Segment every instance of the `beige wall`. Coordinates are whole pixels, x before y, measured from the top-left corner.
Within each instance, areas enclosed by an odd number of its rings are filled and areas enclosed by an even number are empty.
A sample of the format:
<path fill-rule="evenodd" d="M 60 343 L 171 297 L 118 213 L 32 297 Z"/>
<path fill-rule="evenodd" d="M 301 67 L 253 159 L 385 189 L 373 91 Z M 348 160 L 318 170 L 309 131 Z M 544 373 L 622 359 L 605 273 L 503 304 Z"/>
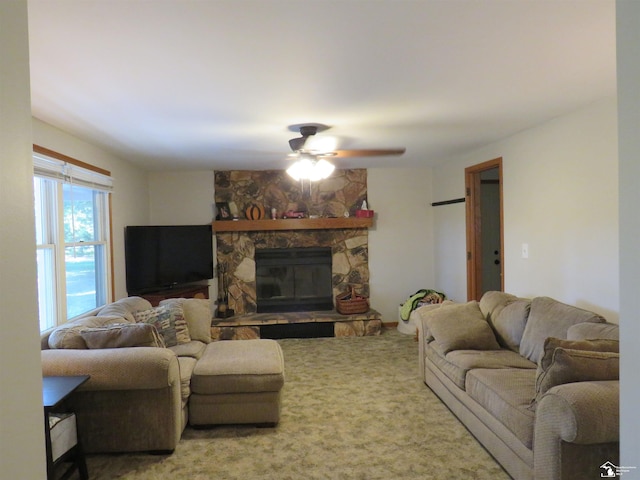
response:
<path fill-rule="evenodd" d="M 210 223 L 214 217 L 214 171 L 158 172 L 149 172 L 150 214 L 150 224 L 157 225 L 190 225 Z"/>
<path fill-rule="evenodd" d="M 369 232 L 369 258 L 371 301 L 372 307 L 381 312 L 384 323 L 398 322 L 398 306 L 419 289 L 424 288 L 440 289 L 441 285 L 436 284 L 435 279 L 433 251 L 433 221 L 434 209 L 430 206 L 432 195 L 432 174 L 430 168 L 412 168 L 396 169 L 372 168 L 368 171 L 368 190 L 369 208 L 375 210 L 375 225 Z"/>
<path fill-rule="evenodd" d="M 115 299 L 127 296 L 126 287 L 124 251 L 124 226 L 129 225 L 146 225 L 149 221 L 149 192 L 146 172 L 127 161 L 119 158 L 97 147 L 39 120 L 34 117 L 33 122 L 33 143 L 50 149 L 76 159 L 110 171 L 113 179 L 114 186 L 112 200 L 113 257 L 114 259 Z"/>
<path fill-rule="evenodd" d="M 615 98 L 608 98 L 497 143 L 479 149 L 467 155 L 448 160 L 445 165 L 434 169 L 434 199 L 443 200 L 464 196 L 464 167 L 499 157 L 503 157 L 505 245 L 505 291 L 528 297 L 544 295 L 600 313 L 613 322 L 618 322 L 619 312 L 618 217 L 617 111 Z M 454 292 L 457 300 L 466 300 L 465 224 L 464 204 L 438 207 L 435 217 L 437 281 L 446 290 Z M 521 258 L 522 243 L 529 243 L 529 259 Z"/>
<path fill-rule="evenodd" d="M 0 233 L 0 308 L 2 314 L 2 328 L 0 332 L 0 431 L 0 465 L 2 478 L 33 480 L 46 478 L 42 394 L 42 373 L 39 350 L 39 328 L 37 306 L 31 129 L 29 68 L 26 0 L 8 2 L 0 2 L 0 221 L 2 226 Z"/>
<path fill-rule="evenodd" d="M 640 174 L 640 97 L 637 92 L 640 81 L 640 59 L 637 54 L 640 43 L 640 3 L 632 0 L 616 1 L 617 17 L 619 152 L 620 180 L 619 190 L 620 208 L 620 314 L 621 336 L 621 465 L 638 467 L 628 474 L 624 474 L 624 478 L 640 478 L 640 431 L 637 420 L 640 397 L 640 379 L 637 370 L 640 363 L 640 353 L 637 347 L 640 336 L 640 296 L 638 290 L 640 266 L 638 243 L 640 236 L 640 216 L 637 209 L 640 204 L 640 190 L 637 185 Z"/>
<path fill-rule="evenodd" d="M 158 172 L 149 173 L 150 220 L 149 225 L 193 225 L 210 223 L 214 217 L 214 171 Z M 209 294 L 211 299 L 215 299 L 217 295 L 217 279 L 212 279 L 209 283 Z M 215 266 L 216 239 L 214 234 L 213 243 L 214 264 Z M 211 307 L 214 311 L 215 307 L 212 301 Z"/>

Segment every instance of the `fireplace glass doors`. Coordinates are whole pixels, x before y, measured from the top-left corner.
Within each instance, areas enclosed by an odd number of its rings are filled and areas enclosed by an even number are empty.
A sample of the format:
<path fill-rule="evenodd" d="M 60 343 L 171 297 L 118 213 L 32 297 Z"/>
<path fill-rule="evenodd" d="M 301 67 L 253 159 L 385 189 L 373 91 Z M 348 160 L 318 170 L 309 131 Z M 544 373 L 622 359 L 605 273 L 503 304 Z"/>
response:
<path fill-rule="evenodd" d="M 332 255 L 330 247 L 303 248 L 255 249 L 257 313 L 326 310 L 333 310 L 332 281 Z"/>

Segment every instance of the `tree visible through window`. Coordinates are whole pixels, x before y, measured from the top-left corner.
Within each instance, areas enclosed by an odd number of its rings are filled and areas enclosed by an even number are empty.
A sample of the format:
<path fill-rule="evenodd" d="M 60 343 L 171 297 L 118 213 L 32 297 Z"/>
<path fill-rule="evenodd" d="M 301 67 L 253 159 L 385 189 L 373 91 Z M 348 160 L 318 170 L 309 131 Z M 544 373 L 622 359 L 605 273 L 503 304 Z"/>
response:
<path fill-rule="evenodd" d="M 87 182 L 83 172 L 77 165 L 70 169 L 68 165 L 45 157 L 34 156 L 35 175 L 34 179 L 40 330 L 45 330 L 107 303 L 110 299 L 109 242 L 109 229 L 108 192 L 104 185 Z"/>

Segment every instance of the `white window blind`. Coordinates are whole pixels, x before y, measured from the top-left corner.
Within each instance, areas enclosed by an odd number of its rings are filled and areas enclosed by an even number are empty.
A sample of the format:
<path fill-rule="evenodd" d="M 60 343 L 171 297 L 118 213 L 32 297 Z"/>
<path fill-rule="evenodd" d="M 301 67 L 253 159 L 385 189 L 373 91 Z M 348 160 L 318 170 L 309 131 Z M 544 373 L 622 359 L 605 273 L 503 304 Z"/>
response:
<path fill-rule="evenodd" d="M 34 175 L 39 177 L 53 180 L 65 183 L 69 183 L 97 190 L 109 192 L 113 190 L 113 184 L 112 177 L 99 172 L 40 154 L 34 153 L 33 157 L 34 167 Z"/>

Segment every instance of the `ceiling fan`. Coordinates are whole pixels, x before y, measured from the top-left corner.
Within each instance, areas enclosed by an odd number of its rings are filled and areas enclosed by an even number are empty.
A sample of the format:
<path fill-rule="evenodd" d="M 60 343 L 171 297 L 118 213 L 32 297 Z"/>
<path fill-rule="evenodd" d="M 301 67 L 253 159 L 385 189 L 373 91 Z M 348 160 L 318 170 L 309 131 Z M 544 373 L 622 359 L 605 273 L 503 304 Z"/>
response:
<path fill-rule="evenodd" d="M 289 145 L 293 153 L 288 156 L 298 159 L 287 170 L 288 174 L 297 180 L 307 179 L 314 181 L 326 178 L 332 173 L 335 167 L 324 158 L 327 157 L 341 158 L 396 155 L 401 155 L 405 152 L 405 148 L 387 149 L 362 149 L 340 150 L 332 147 L 327 149 L 319 142 L 309 142 L 310 138 L 314 136 L 319 132 L 329 129 L 326 125 L 314 123 L 310 124 L 294 125 L 289 127 L 290 130 L 299 131 L 301 136 L 289 140 Z"/>

